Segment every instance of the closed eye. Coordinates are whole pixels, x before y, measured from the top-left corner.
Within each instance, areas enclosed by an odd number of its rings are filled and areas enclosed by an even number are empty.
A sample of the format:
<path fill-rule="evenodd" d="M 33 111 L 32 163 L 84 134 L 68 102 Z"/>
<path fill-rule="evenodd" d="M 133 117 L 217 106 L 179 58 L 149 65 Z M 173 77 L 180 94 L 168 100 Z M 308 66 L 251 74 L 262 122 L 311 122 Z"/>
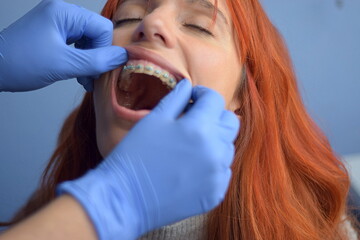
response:
<path fill-rule="evenodd" d="M 214 34 L 210 31 L 207 29 L 195 24 L 191 24 L 185 23 L 182 25 L 186 27 L 192 28 L 201 32 L 202 33 L 212 36 L 214 36 Z"/>
<path fill-rule="evenodd" d="M 121 19 L 114 22 L 114 28 L 120 27 L 129 24 L 137 23 L 143 20 L 141 19 L 143 18 L 124 18 L 126 19 Z M 207 35 L 214 36 L 212 32 L 207 29 L 195 24 L 184 23 L 183 26 L 191 28 L 199 31 Z"/>
<path fill-rule="evenodd" d="M 120 27 L 128 24 L 138 23 L 138 22 L 142 21 L 142 18 L 124 18 L 126 19 L 121 19 L 114 22 L 114 28 Z"/>

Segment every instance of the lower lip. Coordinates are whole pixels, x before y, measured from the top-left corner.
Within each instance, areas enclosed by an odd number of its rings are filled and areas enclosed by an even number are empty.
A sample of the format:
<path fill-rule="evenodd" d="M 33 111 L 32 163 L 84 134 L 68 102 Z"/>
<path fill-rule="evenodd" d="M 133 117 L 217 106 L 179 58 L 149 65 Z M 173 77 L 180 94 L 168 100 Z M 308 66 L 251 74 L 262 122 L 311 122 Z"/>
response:
<path fill-rule="evenodd" d="M 116 93 L 117 85 L 117 81 L 122 68 L 119 68 L 112 73 L 114 73 L 111 77 L 111 92 L 112 106 L 114 111 L 117 116 L 124 120 L 132 122 L 137 122 L 143 118 L 148 114 L 150 113 L 150 110 L 132 110 L 124 107 L 119 104 L 117 98 L 117 91 Z"/>

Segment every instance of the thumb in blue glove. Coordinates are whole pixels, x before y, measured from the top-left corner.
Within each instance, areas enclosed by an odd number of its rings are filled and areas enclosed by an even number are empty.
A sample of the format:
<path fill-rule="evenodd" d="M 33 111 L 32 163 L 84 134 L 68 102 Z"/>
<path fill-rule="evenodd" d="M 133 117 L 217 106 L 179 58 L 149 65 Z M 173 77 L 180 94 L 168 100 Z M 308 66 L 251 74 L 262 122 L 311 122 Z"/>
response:
<path fill-rule="evenodd" d="M 223 199 L 227 190 L 231 175 L 230 167 L 234 154 L 234 147 L 233 143 L 239 128 L 239 121 L 233 113 L 224 109 L 224 100 L 219 94 L 212 90 L 204 87 L 195 87 L 193 90 L 189 81 L 183 79 L 158 105 L 152 112 L 139 122 L 115 148 L 111 154 L 95 169 L 90 171 L 80 179 L 63 183 L 58 187 L 59 193 L 68 193 L 75 197 L 83 206 L 93 223 L 100 239 L 134 239 L 151 230 L 180 220 L 192 216 L 207 212 L 217 206 Z M 183 112 L 191 97 L 194 101 L 193 105 L 184 115 Z"/>
<path fill-rule="evenodd" d="M 0 91 L 25 91 L 39 89 L 60 80 L 77 77 L 87 90 L 92 90 L 92 82 L 86 77 L 99 75 L 115 68 L 127 61 L 127 54 L 124 48 L 116 46 L 111 46 L 112 41 L 113 25 L 111 21 L 97 14 L 75 5 L 66 3 L 61 0 L 43 0 L 40 4 L 0 33 Z M 80 50 L 68 45 L 73 43 L 87 43 Z"/>

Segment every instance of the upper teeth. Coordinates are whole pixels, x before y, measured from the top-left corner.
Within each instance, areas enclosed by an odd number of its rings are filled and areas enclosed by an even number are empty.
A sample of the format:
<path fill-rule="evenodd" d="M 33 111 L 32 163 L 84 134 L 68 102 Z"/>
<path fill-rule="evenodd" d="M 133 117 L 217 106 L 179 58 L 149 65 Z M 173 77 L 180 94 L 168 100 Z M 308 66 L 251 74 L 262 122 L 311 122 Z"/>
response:
<path fill-rule="evenodd" d="M 128 64 L 123 67 L 123 71 L 129 73 L 141 73 L 157 77 L 158 78 L 165 84 L 171 88 L 174 88 L 176 84 L 176 81 L 174 76 L 168 72 L 167 71 L 155 66 L 148 64 L 135 64 L 131 63 L 129 64 Z"/>

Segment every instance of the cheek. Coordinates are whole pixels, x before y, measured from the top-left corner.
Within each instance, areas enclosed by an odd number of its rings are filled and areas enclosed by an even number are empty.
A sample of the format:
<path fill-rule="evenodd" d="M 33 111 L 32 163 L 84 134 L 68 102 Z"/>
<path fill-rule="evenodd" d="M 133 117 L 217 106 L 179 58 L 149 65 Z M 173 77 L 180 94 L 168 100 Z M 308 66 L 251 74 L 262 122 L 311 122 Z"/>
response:
<path fill-rule="evenodd" d="M 234 54 L 228 54 L 220 49 L 209 51 L 208 49 L 200 53 L 194 53 L 189 69 L 191 69 L 191 74 L 192 80 L 194 85 L 202 85 L 213 89 L 220 93 L 225 99 L 227 105 L 228 107 L 233 98 L 236 89 L 238 85 L 240 80 L 241 66 L 237 59 L 230 55 Z"/>
<path fill-rule="evenodd" d="M 134 31 L 133 29 L 118 29 L 120 28 L 113 30 L 113 45 L 122 46 L 124 46 L 130 44 L 132 41 L 132 35 Z"/>
<path fill-rule="evenodd" d="M 102 156 L 106 157 L 113 149 L 125 136 L 128 132 L 129 128 L 124 126 L 114 114 L 112 109 L 111 94 L 111 72 L 102 75 L 100 79 L 96 80 L 94 83 L 94 104 L 96 119 L 96 136 L 98 148 Z M 113 45 L 123 46 L 128 45 L 131 41 L 131 32 L 128 30 L 123 30 L 115 29 L 113 33 Z"/>
<path fill-rule="evenodd" d="M 100 152 L 103 157 L 107 156 L 108 151 L 108 147 L 110 144 L 109 140 L 106 136 L 109 131 L 110 122 L 109 109 L 109 98 L 107 98 L 107 94 L 104 77 L 101 78 L 94 82 L 94 106 L 96 121 L 96 135 L 97 145 Z"/>
<path fill-rule="evenodd" d="M 112 110 L 110 90 L 110 83 L 109 78 L 110 74 L 106 73 L 99 79 L 94 82 L 94 105 L 96 121 L 96 135 L 97 145 L 100 152 L 103 157 L 106 157 L 113 149 L 124 137 L 127 133 L 129 129 L 122 129 L 117 119 Z"/>

